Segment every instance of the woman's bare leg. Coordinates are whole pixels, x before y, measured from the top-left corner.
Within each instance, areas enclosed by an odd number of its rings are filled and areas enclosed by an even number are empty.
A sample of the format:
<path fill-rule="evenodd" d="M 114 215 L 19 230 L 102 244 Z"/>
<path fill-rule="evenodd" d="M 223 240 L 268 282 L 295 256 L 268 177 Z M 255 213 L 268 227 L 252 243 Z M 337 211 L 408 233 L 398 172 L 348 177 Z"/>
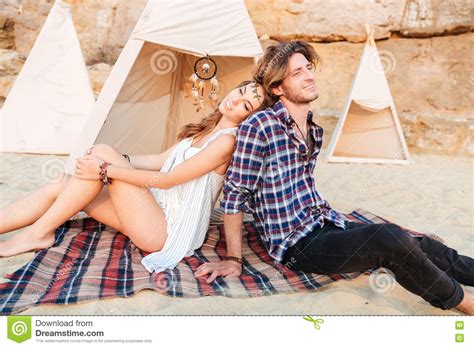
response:
<path fill-rule="evenodd" d="M 54 231 L 72 216 L 83 209 L 88 204 L 98 195 L 102 188 L 102 183 L 98 180 L 84 180 L 71 176 L 66 186 L 46 212 L 32 224 L 24 229 L 25 230 L 4 242 L 0 242 L 0 257 L 10 256 L 33 250 L 48 248 L 54 244 Z"/>
<path fill-rule="evenodd" d="M 27 226 L 32 224 L 44 214 L 54 202 L 59 194 L 65 187 L 70 177 L 69 175 L 64 174 L 57 182 L 47 184 L 32 192 L 9 205 L 0 209 L 0 234 L 10 232 Z"/>
<path fill-rule="evenodd" d="M 117 219 L 114 226 L 121 227 L 120 231 L 129 237 L 136 246 L 146 251 L 156 251 L 161 249 L 166 239 L 166 221 L 162 210 L 148 190 L 116 180 L 114 180 L 113 184 L 109 185 L 109 191 Z M 76 213 L 86 207 L 94 200 L 103 187 L 99 181 L 91 180 L 83 180 L 71 177 L 68 184 L 48 210 L 32 225 L 20 234 L 0 244 L 0 256 L 12 256 L 26 251 L 50 247 L 54 241 L 54 233 L 55 229 Z M 114 148 L 106 146 L 98 147 L 100 151 L 93 150 L 93 154 L 109 162 L 124 166 L 131 166 Z M 109 217 L 112 213 L 109 206 L 108 212 L 110 223 L 114 220 Z"/>

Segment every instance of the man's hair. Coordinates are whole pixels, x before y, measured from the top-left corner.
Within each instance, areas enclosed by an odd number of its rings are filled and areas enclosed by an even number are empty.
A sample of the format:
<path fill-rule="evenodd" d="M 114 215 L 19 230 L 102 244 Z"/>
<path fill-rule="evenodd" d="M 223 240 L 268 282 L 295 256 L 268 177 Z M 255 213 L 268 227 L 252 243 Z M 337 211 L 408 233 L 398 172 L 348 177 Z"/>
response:
<path fill-rule="evenodd" d="M 272 89 L 281 85 L 288 73 L 289 58 L 296 53 L 300 53 L 304 55 L 307 60 L 315 67 L 320 60 L 319 56 L 311 45 L 303 41 L 290 41 L 288 42 L 280 42 L 279 44 L 270 46 L 266 49 L 263 57 L 258 63 L 257 67 L 254 73 L 254 80 L 262 86 L 266 94 L 266 99 L 270 99 L 273 105 L 279 98 L 279 97 L 273 94 Z"/>

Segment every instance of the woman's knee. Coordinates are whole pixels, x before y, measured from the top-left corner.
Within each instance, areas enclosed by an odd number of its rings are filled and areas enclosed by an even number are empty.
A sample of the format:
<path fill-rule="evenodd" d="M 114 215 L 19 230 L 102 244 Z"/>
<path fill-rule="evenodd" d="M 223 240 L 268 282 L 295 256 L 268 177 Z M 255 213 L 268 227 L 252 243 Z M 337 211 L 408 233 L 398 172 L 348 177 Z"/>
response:
<path fill-rule="evenodd" d="M 119 164 L 122 166 L 131 166 L 129 162 L 123 156 L 119 151 L 112 146 L 107 144 L 95 144 L 91 150 L 91 154 L 102 159 L 103 160 L 115 164 Z"/>
<path fill-rule="evenodd" d="M 55 181 L 48 184 L 49 188 L 49 191 L 55 199 L 64 189 L 72 176 L 72 175 L 69 174 L 64 172 L 60 174 L 60 175 Z"/>
<path fill-rule="evenodd" d="M 92 148 L 91 153 L 93 155 L 101 158 L 105 157 L 109 157 L 119 152 L 112 146 L 107 144 L 99 143 L 101 144 L 94 144 Z"/>

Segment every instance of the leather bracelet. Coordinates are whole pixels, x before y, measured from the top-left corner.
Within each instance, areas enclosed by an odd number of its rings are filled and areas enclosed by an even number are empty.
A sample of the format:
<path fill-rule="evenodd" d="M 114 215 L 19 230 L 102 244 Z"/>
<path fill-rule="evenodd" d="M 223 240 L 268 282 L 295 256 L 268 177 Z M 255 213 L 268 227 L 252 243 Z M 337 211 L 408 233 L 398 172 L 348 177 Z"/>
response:
<path fill-rule="evenodd" d="M 130 163 L 130 157 L 126 154 L 122 154 L 124 158 L 125 157 Z"/>
<path fill-rule="evenodd" d="M 236 257 L 232 256 L 224 256 L 224 260 L 229 261 L 233 261 L 237 262 L 242 265 L 243 265 L 243 259 L 241 258 Z"/>

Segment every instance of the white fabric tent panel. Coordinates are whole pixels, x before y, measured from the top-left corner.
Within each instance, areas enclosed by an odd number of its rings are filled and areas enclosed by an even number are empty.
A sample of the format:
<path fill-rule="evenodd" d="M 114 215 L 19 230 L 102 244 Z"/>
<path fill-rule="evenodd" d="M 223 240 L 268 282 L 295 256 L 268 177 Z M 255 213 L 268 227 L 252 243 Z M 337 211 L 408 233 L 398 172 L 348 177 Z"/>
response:
<path fill-rule="evenodd" d="M 369 112 L 361 108 L 356 104 L 352 103 L 348 113 L 341 133 L 334 151 L 334 156 L 347 157 L 372 158 L 406 159 L 400 139 L 392 116 L 391 109 L 387 108 L 376 112 Z"/>
<path fill-rule="evenodd" d="M 202 1 L 188 0 L 172 1 L 150 0 L 138 22 L 131 36 L 132 39 L 139 39 L 152 42 L 166 46 L 173 47 L 186 53 L 192 53 L 197 55 L 254 57 L 263 53 L 243 0 L 210 0 Z"/>
<path fill-rule="evenodd" d="M 68 160 L 67 166 L 69 174 L 73 172 L 75 159 L 83 154 L 92 144 L 103 142 L 119 148 L 120 151 L 134 154 L 157 153 L 156 145 L 161 142 L 159 152 L 176 142 L 176 134 L 184 124 L 199 121 L 204 114 L 197 113 L 190 97 L 185 98 L 184 91 L 195 61 L 205 54 L 216 60 L 218 67 L 218 78 L 221 85 L 220 97 L 224 96 L 228 91 L 242 81 L 250 79 L 252 71 L 255 67 L 254 58 L 263 53 L 243 0 L 198 2 L 189 0 L 177 1 L 150 0 L 107 80 L 91 114 L 89 121 Z M 162 57 L 174 68 L 165 72 L 161 71 L 164 65 L 160 65 Z M 139 136 L 144 134 L 151 128 L 152 139 L 139 140 Z M 206 87 L 205 99 L 209 93 Z M 206 114 L 213 109 L 208 107 Z"/>
<path fill-rule="evenodd" d="M 28 57 L 5 102 L 1 120 L 2 136 L 1 151 L 66 154 L 71 151 L 75 139 L 84 125 L 90 110 L 94 102 L 94 98 L 86 68 L 75 29 L 71 17 L 70 6 L 59 1 L 54 4 L 48 17 Z"/>
<path fill-rule="evenodd" d="M 155 101 L 134 104 L 116 103 L 100 132 L 96 142 L 97 143 L 113 144 L 113 146 L 123 153 L 134 154 L 144 154 L 159 153 L 161 149 L 162 141 L 165 134 L 166 114 L 158 111 L 169 108 L 169 94 Z"/>
<path fill-rule="evenodd" d="M 184 87 L 192 73 L 194 64 L 198 57 L 181 53 L 171 48 L 147 42 L 143 46 L 132 67 L 106 119 L 94 143 L 104 143 L 112 145 L 121 151 L 133 155 L 159 153 L 175 143 L 177 134 L 184 125 L 193 122 L 199 122 L 201 118 L 214 110 L 208 105 L 204 111 L 198 112 L 192 102 L 192 98 L 185 93 Z M 253 58 L 231 57 L 213 57 L 218 67 L 218 77 L 220 88 L 218 95 L 220 100 L 241 82 L 251 78 L 251 73 L 254 68 Z M 165 74 L 157 73 L 157 66 L 163 66 L 157 59 L 159 52 L 167 53 L 162 59 L 169 60 L 170 55 L 176 58 L 176 66 Z M 179 86 L 174 97 L 175 107 L 173 113 L 170 107 L 172 97 L 170 88 L 175 77 Z M 204 95 L 208 98 L 209 88 L 207 82 Z"/>
<path fill-rule="evenodd" d="M 363 53 L 352 90 L 352 99 L 361 106 L 373 111 L 382 109 L 390 106 L 391 94 L 380 59 L 376 46 L 372 45 L 366 44 Z"/>

